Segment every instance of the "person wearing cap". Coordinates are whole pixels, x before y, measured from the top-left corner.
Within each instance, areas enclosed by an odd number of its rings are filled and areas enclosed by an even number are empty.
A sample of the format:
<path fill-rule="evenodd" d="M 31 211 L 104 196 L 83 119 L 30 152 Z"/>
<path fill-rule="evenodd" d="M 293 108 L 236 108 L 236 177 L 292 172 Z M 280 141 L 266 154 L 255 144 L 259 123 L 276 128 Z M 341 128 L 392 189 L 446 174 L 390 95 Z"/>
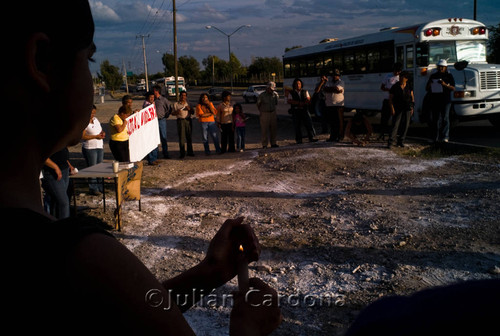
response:
<path fill-rule="evenodd" d="M 273 82 L 269 82 L 264 92 L 260 94 L 257 100 L 257 106 L 259 110 L 260 114 L 261 136 L 261 142 L 263 148 L 267 148 L 269 142 L 272 147 L 278 147 L 276 142 L 277 134 L 277 118 L 276 107 L 278 103 L 278 95 L 276 91 L 275 92 L 276 84 Z"/>
<path fill-rule="evenodd" d="M 430 94 L 431 126 L 431 140 L 434 142 L 449 142 L 449 131 L 450 125 L 449 116 L 451 105 L 451 94 L 455 89 L 455 81 L 452 74 L 447 71 L 447 61 L 441 58 L 436 65 L 437 67 L 437 71 L 431 75 L 426 85 L 426 89 Z"/>
<path fill-rule="evenodd" d="M 344 104 L 344 89 L 345 85 L 343 81 L 340 77 L 340 70 L 335 68 L 331 81 L 323 80 L 324 86 L 324 90 L 326 97 L 325 101 L 327 118 L 330 125 L 330 136 L 327 141 L 331 142 L 340 141 L 344 136 L 343 120 Z"/>

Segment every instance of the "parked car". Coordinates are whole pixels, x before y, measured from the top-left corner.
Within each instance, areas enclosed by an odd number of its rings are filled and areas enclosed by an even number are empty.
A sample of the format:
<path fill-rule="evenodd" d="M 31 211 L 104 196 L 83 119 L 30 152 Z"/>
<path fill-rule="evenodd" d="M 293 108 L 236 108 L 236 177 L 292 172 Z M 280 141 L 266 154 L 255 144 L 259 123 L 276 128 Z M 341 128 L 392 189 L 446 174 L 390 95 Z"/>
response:
<path fill-rule="evenodd" d="M 247 90 L 243 92 L 243 94 L 242 95 L 246 103 L 252 102 L 256 103 L 259 95 L 266 90 L 266 85 L 251 85 L 253 86 L 249 86 Z"/>
<path fill-rule="evenodd" d="M 218 100 L 222 100 L 222 93 L 224 90 L 223 88 L 217 87 L 213 87 L 208 90 L 208 95 L 210 100 L 213 101 Z"/>

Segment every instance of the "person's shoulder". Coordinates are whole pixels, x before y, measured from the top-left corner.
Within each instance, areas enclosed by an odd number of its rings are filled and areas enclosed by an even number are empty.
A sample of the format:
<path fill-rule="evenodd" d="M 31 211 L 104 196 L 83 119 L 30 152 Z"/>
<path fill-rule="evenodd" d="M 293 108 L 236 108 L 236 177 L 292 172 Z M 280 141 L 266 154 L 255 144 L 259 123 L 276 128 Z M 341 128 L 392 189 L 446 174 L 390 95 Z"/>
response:
<path fill-rule="evenodd" d="M 110 126 L 122 125 L 123 123 L 122 119 L 117 115 L 114 115 L 110 120 Z"/>

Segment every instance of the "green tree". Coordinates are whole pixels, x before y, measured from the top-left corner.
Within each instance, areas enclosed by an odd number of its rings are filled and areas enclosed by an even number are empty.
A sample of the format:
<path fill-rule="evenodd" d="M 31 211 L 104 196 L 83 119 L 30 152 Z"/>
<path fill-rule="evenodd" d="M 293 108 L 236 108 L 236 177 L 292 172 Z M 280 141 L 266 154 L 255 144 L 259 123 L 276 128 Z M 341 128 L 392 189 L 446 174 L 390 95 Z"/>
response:
<path fill-rule="evenodd" d="M 183 70 L 182 75 L 186 80 L 188 82 L 196 80 L 200 78 L 200 67 L 199 63 L 194 57 L 190 56 L 181 56 L 178 60 L 178 62 Z"/>
<path fill-rule="evenodd" d="M 175 72 L 175 62 L 174 55 L 166 53 L 164 53 L 162 58 L 162 62 L 164 66 L 166 76 L 174 76 Z M 183 71 L 182 64 L 178 62 L 178 74 L 179 76 L 183 76 Z"/>
<path fill-rule="evenodd" d="M 100 73 L 97 74 L 100 80 L 105 82 L 108 89 L 113 91 L 118 89 L 121 85 L 123 81 L 123 77 L 120 73 L 120 69 L 116 66 L 110 64 L 108 60 L 104 60 L 100 66 Z"/>
<path fill-rule="evenodd" d="M 282 62 L 279 58 L 275 57 L 270 58 L 268 57 L 257 57 L 252 63 L 249 67 L 248 71 L 250 75 L 256 75 L 274 73 L 280 73 L 283 67 Z"/>
<path fill-rule="evenodd" d="M 500 23 L 496 26 L 492 26 L 488 27 L 489 33 L 488 47 L 489 51 L 488 58 L 488 62 L 491 63 L 500 64 Z"/>
<path fill-rule="evenodd" d="M 211 82 L 213 78 L 214 80 L 218 81 L 222 78 L 224 78 L 227 72 L 226 70 L 227 66 L 227 62 L 213 55 L 209 55 L 208 57 L 202 60 L 202 64 L 205 68 L 203 80 Z"/>
<path fill-rule="evenodd" d="M 242 67 L 241 63 L 234 53 L 230 53 L 230 60 L 228 66 L 228 72 L 229 77 L 232 73 L 234 79 L 235 76 L 239 76 L 247 74 L 246 73 L 246 68 Z"/>
<path fill-rule="evenodd" d="M 257 57 L 248 68 L 248 74 L 251 76 L 257 77 L 261 80 L 267 81 L 273 79 L 272 74 L 276 74 L 277 78 L 281 78 L 280 74 L 282 74 L 283 66 L 282 62 L 279 58 L 275 57 L 270 58 L 268 57 Z M 274 79 L 276 80 L 276 76 Z"/>

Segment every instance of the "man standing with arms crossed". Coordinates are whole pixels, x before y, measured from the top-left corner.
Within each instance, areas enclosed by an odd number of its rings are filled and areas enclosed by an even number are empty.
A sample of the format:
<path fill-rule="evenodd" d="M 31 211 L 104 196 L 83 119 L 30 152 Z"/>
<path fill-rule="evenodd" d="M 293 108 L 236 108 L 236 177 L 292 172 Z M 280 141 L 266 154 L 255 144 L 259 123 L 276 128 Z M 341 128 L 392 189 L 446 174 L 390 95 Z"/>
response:
<path fill-rule="evenodd" d="M 277 118 L 276 107 L 278 103 L 278 95 L 276 91 L 275 92 L 276 84 L 273 82 L 269 82 L 267 85 L 266 91 L 260 94 L 257 101 L 257 106 L 259 110 L 260 114 L 261 136 L 262 147 L 267 149 L 268 143 L 269 139 L 272 148 L 279 147 L 276 143 L 277 131 Z"/>
<path fill-rule="evenodd" d="M 179 102 L 173 103 L 172 114 L 177 117 L 177 127 L 179 139 L 180 159 L 183 159 L 186 155 L 186 143 L 187 145 L 187 156 L 194 156 L 192 144 L 192 122 L 191 115 L 194 114 L 194 110 L 189 104 L 187 100 L 187 93 L 188 92 L 184 91 L 179 93 Z"/>
<path fill-rule="evenodd" d="M 163 153 L 163 159 L 171 159 L 168 153 L 167 132 L 167 120 L 170 115 L 170 109 L 168 100 L 165 97 L 161 95 L 161 87 L 158 85 L 154 85 L 153 91 L 155 99 L 154 101 L 158 118 L 159 130 L 161 145 Z"/>

